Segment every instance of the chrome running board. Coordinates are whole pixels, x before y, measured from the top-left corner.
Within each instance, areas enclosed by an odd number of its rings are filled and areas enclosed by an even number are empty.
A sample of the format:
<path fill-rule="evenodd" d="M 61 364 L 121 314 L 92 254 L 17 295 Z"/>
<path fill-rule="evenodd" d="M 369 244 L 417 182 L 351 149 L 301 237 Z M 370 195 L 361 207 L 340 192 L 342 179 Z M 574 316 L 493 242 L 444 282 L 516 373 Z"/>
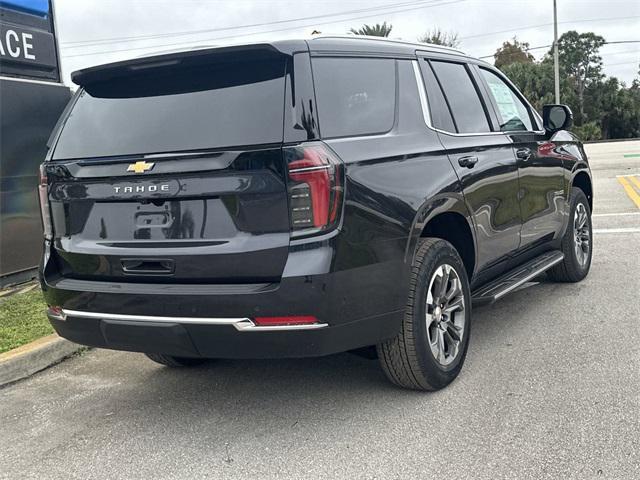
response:
<path fill-rule="evenodd" d="M 474 306 L 491 303 L 493 303 L 522 285 L 531 280 L 555 265 L 561 262 L 564 258 L 564 254 L 559 251 L 551 251 L 545 253 L 514 269 L 494 280 L 488 284 L 481 287 L 472 293 L 472 302 Z"/>

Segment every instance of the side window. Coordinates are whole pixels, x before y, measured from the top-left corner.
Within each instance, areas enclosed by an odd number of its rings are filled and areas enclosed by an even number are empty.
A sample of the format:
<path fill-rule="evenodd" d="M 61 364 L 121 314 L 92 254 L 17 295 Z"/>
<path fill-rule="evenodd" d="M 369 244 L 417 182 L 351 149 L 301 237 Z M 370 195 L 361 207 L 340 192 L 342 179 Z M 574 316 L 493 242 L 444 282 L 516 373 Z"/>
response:
<path fill-rule="evenodd" d="M 533 130 L 532 123 L 529 111 L 525 105 L 515 93 L 510 86 L 494 73 L 485 69 L 480 69 L 484 78 L 487 83 L 492 96 L 497 106 L 501 131 L 529 131 Z"/>
<path fill-rule="evenodd" d="M 488 119 L 474 83 L 465 65 L 461 64 L 441 61 L 431 61 L 431 64 L 445 95 L 459 133 L 478 133 L 491 131 Z"/>
<path fill-rule="evenodd" d="M 450 132 L 456 132 L 457 130 L 452 118 L 450 111 L 443 93 L 433 72 L 431 67 L 427 61 L 423 60 L 421 63 L 421 69 L 424 79 L 432 125 L 436 128 Z"/>
<path fill-rule="evenodd" d="M 395 59 L 361 58 L 328 58 L 313 58 L 312 63 L 320 128 L 323 137 L 338 137 L 385 133 L 393 127 L 395 116 L 396 90 L 396 76 Z"/>

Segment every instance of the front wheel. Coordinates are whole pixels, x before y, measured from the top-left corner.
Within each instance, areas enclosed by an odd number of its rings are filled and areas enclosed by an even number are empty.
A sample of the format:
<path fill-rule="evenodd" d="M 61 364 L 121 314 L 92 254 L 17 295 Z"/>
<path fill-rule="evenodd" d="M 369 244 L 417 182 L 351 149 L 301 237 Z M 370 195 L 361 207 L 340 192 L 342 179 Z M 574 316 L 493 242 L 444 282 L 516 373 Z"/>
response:
<path fill-rule="evenodd" d="M 412 267 L 408 300 L 400 333 L 394 338 L 377 345 L 378 355 L 384 372 L 393 383 L 404 388 L 419 390 L 437 390 L 446 386 L 456 378 L 463 365 L 469 341 L 471 322 L 471 305 L 470 290 L 466 271 L 458 253 L 449 242 L 436 238 L 427 238 L 420 242 Z"/>
<path fill-rule="evenodd" d="M 571 191 L 570 218 L 569 224 L 562 240 L 561 250 L 564 255 L 563 261 L 549 270 L 548 275 L 553 280 L 561 282 L 578 282 L 585 278 L 590 269 L 593 248 L 592 239 L 592 231 L 591 212 L 587 198 L 582 190 L 574 187 Z"/>

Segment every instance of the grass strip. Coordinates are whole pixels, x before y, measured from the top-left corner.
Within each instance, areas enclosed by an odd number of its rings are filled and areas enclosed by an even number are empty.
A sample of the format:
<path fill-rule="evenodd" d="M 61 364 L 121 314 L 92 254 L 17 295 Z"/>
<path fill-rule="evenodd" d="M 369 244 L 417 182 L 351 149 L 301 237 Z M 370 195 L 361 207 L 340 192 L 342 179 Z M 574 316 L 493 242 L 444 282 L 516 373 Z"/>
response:
<path fill-rule="evenodd" d="M 39 288 L 27 292 L 14 294 L 0 301 L 0 354 L 52 333 L 53 330 L 45 314 L 46 306 L 41 292 Z"/>

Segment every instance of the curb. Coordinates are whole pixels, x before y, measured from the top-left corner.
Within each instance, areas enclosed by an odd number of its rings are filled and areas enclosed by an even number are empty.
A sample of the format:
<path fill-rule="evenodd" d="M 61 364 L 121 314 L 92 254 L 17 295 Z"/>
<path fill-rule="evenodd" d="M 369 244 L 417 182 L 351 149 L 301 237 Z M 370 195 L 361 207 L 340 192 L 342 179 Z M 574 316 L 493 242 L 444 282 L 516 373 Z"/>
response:
<path fill-rule="evenodd" d="M 30 376 L 35 373 L 45 369 L 57 363 L 79 351 L 85 349 L 86 347 L 73 343 L 60 337 L 56 334 L 52 334 L 7 352 L 0 354 L 0 387 L 5 385 Z"/>

